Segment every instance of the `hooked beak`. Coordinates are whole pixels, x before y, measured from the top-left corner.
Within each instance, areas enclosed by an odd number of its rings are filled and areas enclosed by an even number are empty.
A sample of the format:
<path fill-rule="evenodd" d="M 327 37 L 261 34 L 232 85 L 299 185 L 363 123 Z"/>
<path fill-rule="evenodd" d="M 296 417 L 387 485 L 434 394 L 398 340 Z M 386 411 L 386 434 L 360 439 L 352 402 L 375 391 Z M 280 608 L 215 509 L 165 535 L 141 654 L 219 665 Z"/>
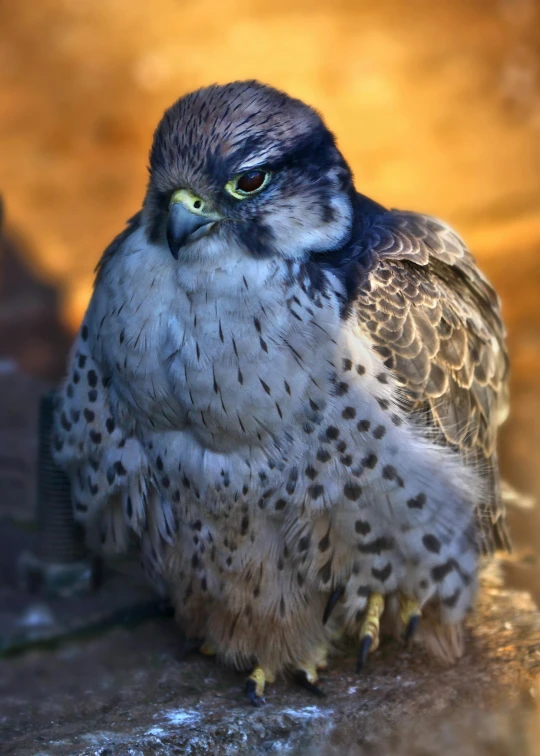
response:
<path fill-rule="evenodd" d="M 206 202 L 188 190 L 182 189 L 173 193 L 170 203 L 167 226 L 167 240 L 172 257 L 177 261 L 180 247 L 188 241 L 193 241 L 200 238 L 210 231 L 213 224 L 222 218 L 218 213 L 208 211 Z"/>

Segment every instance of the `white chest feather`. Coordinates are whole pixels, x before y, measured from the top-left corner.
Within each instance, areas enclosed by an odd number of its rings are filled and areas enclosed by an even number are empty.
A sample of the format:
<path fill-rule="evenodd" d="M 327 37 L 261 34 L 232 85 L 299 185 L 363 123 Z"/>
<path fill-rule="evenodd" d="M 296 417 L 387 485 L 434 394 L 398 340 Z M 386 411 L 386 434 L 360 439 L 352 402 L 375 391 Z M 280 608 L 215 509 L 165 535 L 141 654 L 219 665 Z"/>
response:
<path fill-rule="evenodd" d="M 98 298 L 95 305 L 102 355 L 114 374 L 113 385 L 141 424 L 157 430 L 187 430 L 210 447 L 250 444 L 260 436 L 279 433 L 284 424 L 290 423 L 313 380 L 325 379 L 331 368 L 331 346 L 339 328 L 338 306 L 335 298 L 319 296 L 316 306 L 297 283 L 287 284 L 287 273 L 276 261 L 251 263 L 244 259 L 208 274 L 201 270 L 194 281 L 189 270 L 183 270 L 164 256 L 161 249 L 138 249 L 135 237 L 132 253 L 124 255 L 123 274 L 109 284 L 107 300 Z"/>
<path fill-rule="evenodd" d="M 101 358 L 112 372 L 111 396 L 116 399 L 116 411 L 126 425 L 135 423 L 143 443 L 156 446 L 165 432 L 168 452 L 197 480 L 199 489 L 205 489 L 209 471 L 229 476 L 239 474 L 238 485 L 255 459 L 281 458 L 290 453 L 297 427 L 318 418 L 331 405 L 332 377 L 344 354 L 339 318 L 339 282 L 330 276 L 327 291 L 308 297 L 303 281 L 292 281 L 284 263 L 232 259 L 224 268 L 207 273 L 199 269 L 194 279 L 190 270 L 181 268 L 162 250 L 145 245 L 136 233 L 121 263 L 114 268 L 116 278 L 107 281 L 107 297 L 95 297 L 92 316 L 99 329 L 94 339 Z M 305 439 L 295 452 L 302 453 Z"/>

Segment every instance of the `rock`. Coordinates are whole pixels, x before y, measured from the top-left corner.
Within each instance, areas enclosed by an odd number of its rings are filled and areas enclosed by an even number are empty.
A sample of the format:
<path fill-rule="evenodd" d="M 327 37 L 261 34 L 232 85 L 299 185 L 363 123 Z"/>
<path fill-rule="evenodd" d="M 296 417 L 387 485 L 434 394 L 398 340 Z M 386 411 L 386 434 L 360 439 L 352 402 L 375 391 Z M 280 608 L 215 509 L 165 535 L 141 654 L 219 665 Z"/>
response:
<path fill-rule="evenodd" d="M 2 493 L 0 500 L 0 520 L 5 518 L 23 522 L 30 522 L 35 518 L 36 498 L 36 467 L 38 447 L 37 431 L 39 398 L 47 386 L 44 382 L 23 372 L 14 360 L 0 359 L 0 489 Z"/>
<path fill-rule="evenodd" d="M 506 756 L 540 754 L 540 614 L 527 593 L 505 589 L 491 575 L 483 589 L 477 610 L 471 619 L 465 656 L 454 668 L 436 667 L 420 648 L 405 649 L 390 640 L 370 659 L 365 674 L 356 675 L 352 658 L 336 659 L 321 681 L 327 698 L 316 698 L 287 680 L 280 681 L 268 689 L 267 706 L 254 710 L 242 696 L 243 676 L 218 666 L 213 660 L 195 654 L 179 662 L 178 633 L 172 620 L 150 621 L 131 630 L 122 626 L 101 637 L 0 661 L 0 721 L 3 727 L 3 754 L 26 756 L 170 756 L 178 754 L 228 756 L 234 754 L 260 755 L 273 753 L 362 756 L 416 756 L 443 754 Z"/>

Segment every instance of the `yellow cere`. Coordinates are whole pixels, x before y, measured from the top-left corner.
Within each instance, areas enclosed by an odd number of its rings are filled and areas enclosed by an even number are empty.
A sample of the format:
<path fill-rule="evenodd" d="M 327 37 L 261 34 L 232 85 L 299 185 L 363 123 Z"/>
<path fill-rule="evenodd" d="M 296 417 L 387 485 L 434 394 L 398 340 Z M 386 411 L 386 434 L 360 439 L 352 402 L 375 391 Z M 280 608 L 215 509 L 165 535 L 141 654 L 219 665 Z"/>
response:
<path fill-rule="evenodd" d="M 193 214 L 208 216 L 212 214 L 208 212 L 208 210 L 206 202 L 191 191 L 186 189 L 178 189 L 171 195 L 170 206 L 174 204 L 181 204 Z"/>

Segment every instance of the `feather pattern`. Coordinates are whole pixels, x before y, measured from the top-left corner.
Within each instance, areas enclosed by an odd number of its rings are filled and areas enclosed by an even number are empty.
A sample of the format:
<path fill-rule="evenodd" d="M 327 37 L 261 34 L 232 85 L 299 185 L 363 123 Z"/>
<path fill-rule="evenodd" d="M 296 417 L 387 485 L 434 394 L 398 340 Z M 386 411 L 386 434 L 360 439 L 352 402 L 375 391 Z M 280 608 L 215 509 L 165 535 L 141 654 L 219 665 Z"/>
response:
<path fill-rule="evenodd" d="M 433 429 L 433 437 L 454 447 L 488 482 L 478 512 L 484 551 L 509 547 L 500 488 L 496 449 L 497 429 L 507 413 L 508 359 L 498 297 L 478 268 L 463 242 L 446 224 L 433 218 L 413 213 L 396 211 L 377 216 L 362 242 L 373 256 L 373 262 L 367 278 L 358 289 L 354 307 L 365 336 L 385 358 L 385 365 L 394 372 L 402 384 L 409 411 Z M 376 315 L 380 312 L 387 314 L 387 319 L 381 323 Z"/>
<path fill-rule="evenodd" d="M 460 637 L 459 627 L 474 598 L 479 550 L 506 544 L 496 456 L 496 433 L 506 411 L 507 360 L 498 300 L 459 238 L 445 225 L 430 217 L 387 210 L 354 190 L 351 172 L 319 116 L 304 104 L 253 81 L 209 88 L 183 97 L 165 115 L 156 132 L 150 158 L 150 180 L 143 208 L 107 249 L 98 267 L 94 293 L 73 351 L 57 409 L 53 444 L 57 460 L 71 476 L 76 517 L 100 531 L 103 548 L 124 550 L 135 537 L 151 581 L 170 594 L 186 635 L 212 642 L 220 657 L 242 668 L 256 661 L 270 674 L 311 664 L 334 636 L 358 637 L 371 593 L 386 595 L 390 608 L 401 594 L 432 613 L 440 656 L 455 656 Z M 248 166 L 272 175 L 264 189 L 245 201 L 227 194 L 227 185 Z M 181 194 L 194 202 L 170 212 L 170 199 Z M 326 626 L 322 621 L 330 597 L 341 596 Z M 195 208 L 207 214 L 206 223 L 193 233 Z M 182 237 L 169 248 L 169 231 Z"/>

